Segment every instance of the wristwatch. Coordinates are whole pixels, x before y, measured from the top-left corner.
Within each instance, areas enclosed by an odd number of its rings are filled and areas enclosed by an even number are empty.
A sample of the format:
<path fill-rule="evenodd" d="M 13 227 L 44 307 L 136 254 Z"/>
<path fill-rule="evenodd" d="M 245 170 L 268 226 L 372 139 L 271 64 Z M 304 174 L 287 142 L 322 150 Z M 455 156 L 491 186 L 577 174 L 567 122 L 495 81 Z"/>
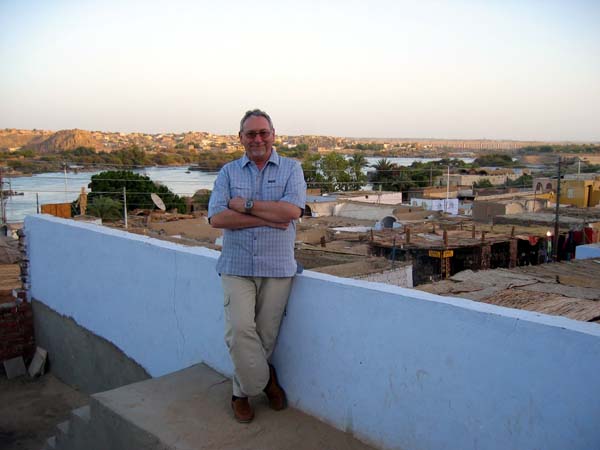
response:
<path fill-rule="evenodd" d="M 251 211 L 254 205 L 254 203 L 252 199 L 246 199 L 245 204 L 245 213 L 249 214 Z"/>

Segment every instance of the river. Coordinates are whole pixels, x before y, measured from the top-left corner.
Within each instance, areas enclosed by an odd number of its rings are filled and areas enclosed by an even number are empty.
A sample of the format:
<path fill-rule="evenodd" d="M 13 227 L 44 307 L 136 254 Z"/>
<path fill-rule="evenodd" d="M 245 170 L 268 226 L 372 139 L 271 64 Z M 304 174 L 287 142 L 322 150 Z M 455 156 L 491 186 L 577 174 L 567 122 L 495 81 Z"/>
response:
<path fill-rule="evenodd" d="M 55 172 L 12 178 L 4 177 L 4 190 L 10 189 L 23 195 L 10 196 L 6 200 L 7 222 L 22 222 L 26 215 L 36 213 L 38 204 L 71 202 L 77 198 L 82 187 L 87 187 L 91 180 L 91 176 L 101 171 L 91 172 L 67 173 Z M 217 174 L 213 172 L 192 171 L 188 173 L 187 166 L 183 167 L 150 167 L 134 170 L 134 172 L 150 177 L 153 181 L 158 182 L 166 186 L 173 192 L 179 195 L 191 196 L 199 189 L 212 189 Z M 438 160 L 433 158 L 392 158 L 387 159 L 401 166 L 408 166 L 417 161 L 427 162 Z M 381 158 L 377 157 L 366 158 L 370 165 L 375 164 Z M 472 162 L 474 159 L 462 158 L 465 162 Z"/>

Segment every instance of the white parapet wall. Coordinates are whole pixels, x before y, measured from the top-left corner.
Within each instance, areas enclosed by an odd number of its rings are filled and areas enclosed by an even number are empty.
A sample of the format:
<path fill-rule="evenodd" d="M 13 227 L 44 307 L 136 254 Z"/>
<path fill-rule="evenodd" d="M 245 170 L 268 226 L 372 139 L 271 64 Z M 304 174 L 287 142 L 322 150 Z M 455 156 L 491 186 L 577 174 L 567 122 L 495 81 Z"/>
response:
<path fill-rule="evenodd" d="M 447 298 L 398 287 L 307 272 L 297 277 L 288 306 L 274 360 L 292 405 L 381 448 L 412 450 L 469 449 L 600 449 L 600 326 L 454 298 Z M 155 377 L 202 362 L 230 376 L 232 369 L 223 340 L 222 288 L 215 267 L 218 252 L 198 247 L 187 247 L 98 226 L 40 215 L 27 217 L 25 227 L 29 250 L 32 297 L 61 314 L 72 317 L 78 324 L 113 343 Z"/>

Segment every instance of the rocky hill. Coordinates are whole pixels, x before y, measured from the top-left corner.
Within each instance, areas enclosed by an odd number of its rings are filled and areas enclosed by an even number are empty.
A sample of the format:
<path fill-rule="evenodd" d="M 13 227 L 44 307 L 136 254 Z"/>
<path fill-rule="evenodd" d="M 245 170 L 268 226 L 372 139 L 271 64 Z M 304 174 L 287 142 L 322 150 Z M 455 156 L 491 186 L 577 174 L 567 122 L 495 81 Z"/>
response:
<path fill-rule="evenodd" d="M 55 133 L 53 131 L 39 130 L 2 129 L 0 132 L 0 149 L 14 149 L 29 145 L 30 144 L 39 144 Z"/>
<path fill-rule="evenodd" d="M 103 148 L 102 142 L 94 136 L 91 132 L 77 129 L 71 130 L 62 130 L 52 134 L 52 135 L 42 142 L 33 145 L 29 144 L 28 146 L 40 153 L 51 153 L 66 150 L 72 150 L 81 147 L 90 147 L 99 150 Z"/>

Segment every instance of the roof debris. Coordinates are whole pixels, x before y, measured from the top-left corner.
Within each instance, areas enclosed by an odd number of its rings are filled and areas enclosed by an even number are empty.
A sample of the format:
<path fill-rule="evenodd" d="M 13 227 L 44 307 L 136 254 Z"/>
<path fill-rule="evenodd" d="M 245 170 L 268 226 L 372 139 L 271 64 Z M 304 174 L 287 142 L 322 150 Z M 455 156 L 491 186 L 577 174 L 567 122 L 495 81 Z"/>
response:
<path fill-rule="evenodd" d="M 600 323 L 600 260 L 589 259 L 530 266 L 524 266 L 511 269 L 499 269 L 475 272 L 470 270 L 463 271 L 454 275 L 447 280 L 419 286 L 416 289 L 441 295 L 460 297 L 496 305 L 567 317 L 577 320 Z"/>

